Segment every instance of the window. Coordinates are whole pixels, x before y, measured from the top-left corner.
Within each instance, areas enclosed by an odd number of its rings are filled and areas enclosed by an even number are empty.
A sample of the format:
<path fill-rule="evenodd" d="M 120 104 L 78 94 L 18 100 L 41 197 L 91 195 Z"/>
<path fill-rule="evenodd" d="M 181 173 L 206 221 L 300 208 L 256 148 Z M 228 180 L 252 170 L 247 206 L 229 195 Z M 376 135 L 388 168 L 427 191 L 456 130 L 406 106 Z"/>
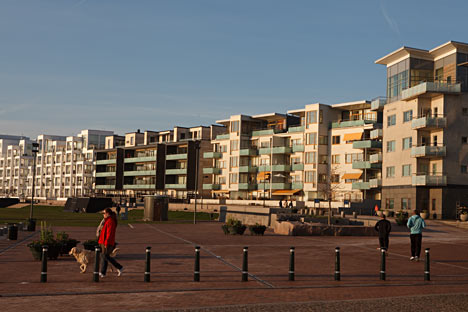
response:
<path fill-rule="evenodd" d="M 339 180 L 339 174 L 332 174 L 331 177 L 331 183 L 337 183 L 341 182 Z"/>
<path fill-rule="evenodd" d="M 231 132 L 239 132 L 239 121 L 232 121 L 231 124 Z"/>
<path fill-rule="evenodd" d="M 395 150 L 395 142 L 394 140 L 392 141 L 387 141 L 387 152 L 394 152 Z"/>
<path fill-rule="evenodd" d="M 316 179 L 316 172 L 314 171 L 305 171 L 305 183 L 315 183 Z"/>
<path fill-rule="evenodd" d="M 412 147 L 412 137 L 407 137 L 409 138 L 403 138 L 402 147 L 403 150 L 408 149 Z"/>
<path fill-rule="evenodd" d="M 410 110 L 409 111 L 405 111 L 403 114 L 403 120 L 404 124 L 406 122 L 408 122 L 412 120 L 412 112 L 414 111 Z"/>
<path fill-rule="evenodd" d="M 411 209 L 411 200 L 408 198 L 402 198 L 401 201 L 401 208 L 402 210 L 406 210 Z"/>
<path fill-rule="evenodd" d="M 316 145 L 317 143 L 317 134 L 315 133 L 307 133 L 306 136 L 306 144 L 312 145 Z"/>
<path fill-rule="evenodd" d="M 462 144 L 467 144 L 468 142 L 468 137 L 462 137 Z"/>
<path fill-rule="evenodd" d="M 461 173 L 465 173 L 464 174 L 468 173 L 467 170 L 467 165 L 461 165 L 460 170 L 461 168 Z"/>
<path fill-rule="evenodd" d="M 394 114 L 395 115 L 391 115 L 387 117 L 387 124 L 388 128 L 390 126 L 392 126 L 396 124 L 396 115 Z"/>
<path fill-rule="evenodd" d="M 327 181 L 327 174 L 319 174 L 318 178 L 318 182 L 321 183 L 326 183 Z"/>
<path fill-rule="evenodd" d="M 323 112 L 321 109 L 319 112 L 319 123 L 323 123 Z"/>
<path fill-rule="evenodd" d="M 332 136 L 332 144 L 340 144 L 340 135 L 336 135 L 338 136 Z"/>
<path fill-rule="evenodd" d="M 230 181 L 230 183 L 235 184 L 239 183 L 238 182 L 238 174 L 236 173 L 230 173 L 229 177 Z"/>
<path fill-rule="evenodd" d="M 394 199 L 392 198 L 387 198 L 386 201 L 386 208 L 389 209 L 394 209 Z"/>
<path fill-rule="evenodd" d="M 411 165 L 409 164 L 407 165 L 403 165 L 402 168 L 402 175 L 403 177 L 407 177 L 411 175 Z"/>
<path fill-rule="evenodd" d="M 389 178 L 393 178 L 395 175 L 395 167 L 393 166 L 389 166 L 391 167 L 387 167 L 386 170 L 386 177 Z"/>
<path fill-rule="evenodd" d="M 231 151 L 237 151 L 239 148 L 239 140 L 234 140 L 230 142 L 231 146 Z"/>
<path fill-rule="evenodd" d="M 307 123 L 309 124 L 313 123 L 317 123 L 317 111 L 309 111 L 307 112 L 306 113 Z"/>
<path fill-rule="evenodd" d="M 321 164 L 327 164 L 328 162 L 328 155 L 319 155 L 318 159 L 318 163 Z"/>
<path fill-rule="evenodd" d="M 319 145 L 328 145 L 328 136 L 319 136 Z"/>
<path fill-rule="evenodd" d="M 305 163 L 308 164 L 312 164 L 316 163 L 316 152 L 306 152 L 305 155 Z"/>
<path fill-rule="evenodd" d="M 224 176 L 219 176 L 218 179 L 218 184 L 226 184 L 226 177 Z"/>
<path fill-rule="evenodd" d="M 438 81 L 436 80 L 442 81 L 443 79 L 443 67 L 441 68 L 439 68 L 435 70 L 435 80 Z"/>
<path fill-rule="evenodd" d="M 340 164 L 340 155 L 332 155 L 332 164 Z"/>
<path fill-rule="evenodd" d="M 238 167 L 238 158 L 237 156 L 235 157 L 230 157 L 230 166 L 231 168 L 236 167 Z"/>
<path fill-rule="evenodd" d="M 363 154 L 361 153 L 353 153 L 349 154 L 345 154 L 345 163 L 351 163 L 355 161 L 363 161 Z"/>

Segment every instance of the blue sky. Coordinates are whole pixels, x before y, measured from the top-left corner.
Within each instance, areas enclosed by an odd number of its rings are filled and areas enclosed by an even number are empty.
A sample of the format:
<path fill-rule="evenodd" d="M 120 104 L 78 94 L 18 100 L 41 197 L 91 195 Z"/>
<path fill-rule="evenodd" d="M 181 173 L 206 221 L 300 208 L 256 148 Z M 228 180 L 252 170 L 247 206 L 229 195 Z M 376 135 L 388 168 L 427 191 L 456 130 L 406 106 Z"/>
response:
<path fill-rule="evenodd" d="M 373 64 L 375 60 L 404 45 L 428 50 L 450 40 L 468 42 L 465 22 L 468 2 L 376 0 L 371 1 L 253 0 L 125 0 L 22 0 L 0 0 L 0 133 L 35 136 L 41 133 L 71 135 L 82 129 L 112 130 L 119 134 L 136 130 L 165 130 L 176 126 L 208 125 L 232 115 L 241 113 L 250 115 L 302 108 L 306 104 L 319 102 L 329 104 L 373 98 L 385 94 L 385 66 Z"/>

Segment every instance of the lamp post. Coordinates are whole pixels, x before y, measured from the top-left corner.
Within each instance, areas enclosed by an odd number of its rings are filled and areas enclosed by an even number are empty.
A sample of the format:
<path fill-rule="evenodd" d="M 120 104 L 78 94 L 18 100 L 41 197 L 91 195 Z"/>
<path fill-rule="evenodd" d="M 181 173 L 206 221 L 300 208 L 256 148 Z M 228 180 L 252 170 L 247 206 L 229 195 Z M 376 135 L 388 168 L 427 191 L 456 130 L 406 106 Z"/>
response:
<path fill-rule="evenodd" d="M 265 207 L 265 203 L 266 193 L 265 181 L 268 180 L 269 182 L 270 178 L 270 173 L 265 173 L 263 179 L 264 188 L 263 189 L 264 193 L 263 191 L 263 207 Z"/>
<path fill-rule="evenodd" d="M 39 150 L 39 144 L 37 143 L 32 143 L 33 163 L 33 177 L 32 182 L 31 201 L 30 214 L 28 222 L 27 230 L 30 231 L 35 231 L 35 228 L 36 224 L 34 219 L 33 218 L 33 211 L 34 199 L 35 187 L 36 167 L 36 157 Z"/>
<path fill-rule="evenodd" d="M 199 156 L 200 144 L 201 142 L 197 140 L 196 142 L 195 140 L 196 161 L 195 166 L 195 201 L 194 208 L 193 223 L 196 224 L 196 220 L 197 202 L 198 185 L 199 165 Z"/>

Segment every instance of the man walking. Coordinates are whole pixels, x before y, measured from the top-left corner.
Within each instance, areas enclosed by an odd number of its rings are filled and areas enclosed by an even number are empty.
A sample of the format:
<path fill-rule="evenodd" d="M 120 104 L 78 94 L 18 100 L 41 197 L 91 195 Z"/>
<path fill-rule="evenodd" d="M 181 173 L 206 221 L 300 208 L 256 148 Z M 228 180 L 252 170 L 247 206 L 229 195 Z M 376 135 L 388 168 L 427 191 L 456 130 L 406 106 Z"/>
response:
<path fill-rule="evenodd" d="M 411 254 L 410 261 L 419 261 L 420 254 L 422 241 L 422 231 L 426 226 L 425 221 L 421 218 L 418 210 L 414 210 L 412 215 L 407 222 L 407 226 L 410 230 L 411 250 Z"/>
<path fill-rule="evenodd" d="M 375 226 L 375 230 L 379 232 L 379 237 L 380 249 L 385 249 L 385 251 L 387 251 L 389 246 L 389 235 L 391 231 L 391 224 L 387 219 L 386 221 L 386 216 L 382 213 L 381 219 L 377 222 Z"/>

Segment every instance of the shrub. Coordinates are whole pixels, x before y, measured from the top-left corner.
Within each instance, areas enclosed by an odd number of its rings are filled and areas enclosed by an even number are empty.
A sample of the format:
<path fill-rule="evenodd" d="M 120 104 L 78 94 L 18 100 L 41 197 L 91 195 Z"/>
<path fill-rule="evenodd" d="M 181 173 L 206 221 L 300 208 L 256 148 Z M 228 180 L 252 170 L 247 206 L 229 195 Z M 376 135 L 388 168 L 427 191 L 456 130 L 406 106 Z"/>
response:
<path fill-rule="evenodd" d="M 398 225 L 406 225 L 408 220 L 408 213 L 403 211 L 400 211 L 396 213 L 395 220 Z"/>

